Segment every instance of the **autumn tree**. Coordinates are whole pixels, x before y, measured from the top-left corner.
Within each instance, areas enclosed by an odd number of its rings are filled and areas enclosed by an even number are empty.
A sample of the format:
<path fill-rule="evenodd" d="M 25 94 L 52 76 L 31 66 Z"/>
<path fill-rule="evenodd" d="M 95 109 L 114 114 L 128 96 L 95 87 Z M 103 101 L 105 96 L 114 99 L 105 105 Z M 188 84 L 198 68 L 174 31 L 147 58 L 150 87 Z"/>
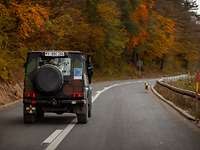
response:
<path fill-rule="evenodd" d="M 1 21 L 0 28 L 0 49 L 1 53 L 0 58 L 0 77 L 3 79 L 9 79 L 11 78 L 13 69 L 22 65 L 25 60 L 25 54 L 27 51 L 25 44 L 26 45 L 25 41 L 35 32 L 39 32 L 43 30 L 44 30 L 44 26 L 45 22 L 48 18 L 48 11 L 44 8 L 41 6 L 37 5 L 33 5 L 30 3 L 26 2 L 18 3 L 15 1 L 3 1 L 0 5 L 0 23 Z"/>
<path fill-rule="evenodd" d="M 199 42 L 200 34 L 199 29 L 200 25 L 197 22 L 199 18 L 198 16 L 193 10 L 197 9 L 197 4 L 195 0 L 194 1 L 188 0 L 179 0 L 175 1 L 171 0 L 167 1 L 161 0 L 157 0 L 156 7 L 159 13 L 166 17 L 173 19 L 176 23 L 175 30 L 176 37 L 175 39 L 175 43 L 172 56 L 175 58 L 174 60 L 178 61 L 179 64 L 186 69 L 191 69 L 195 67 L 199 58 L 199 49 L 200 47 Z"/>
<path fill-rule="evenodd" d="M 21 67 L 25 60 L 28 50 L 62 49 L 65 50 L 80 50 L 91 54 L 96 72 L 108 75 L 117 75 L 121 73 L 126 74 L 129 72 L 133 73 L 139 59 L 144 62 L 145 68 L 152 67 L 164 70 L 169 65 L 187 69 L 191 66 L 195 66 L 199 60 L 199 42 L 200 34 L 198 21 L 200 20 L 199 17 L 193 10 L 197 8 L 195 1 L 187 0 L 108 0 L 81 0 L 77 1 L 71 0 L 8 0 L 2 0 L 0 3 L 0 49 L 1 53 L 0 58 L 0 78 L 5 80 L 12 79 L 13 73 Z"/>

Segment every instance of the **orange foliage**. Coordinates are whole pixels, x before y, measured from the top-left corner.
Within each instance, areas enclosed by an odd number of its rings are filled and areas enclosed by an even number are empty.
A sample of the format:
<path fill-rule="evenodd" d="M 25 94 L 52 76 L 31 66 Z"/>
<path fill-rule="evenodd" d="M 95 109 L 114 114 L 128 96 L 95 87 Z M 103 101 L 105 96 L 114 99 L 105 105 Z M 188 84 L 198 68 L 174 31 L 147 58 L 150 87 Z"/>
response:
<path fill-rule="evenodd" d="M 120 14 L 120 10 L 118 9 L 117 4 L 111 1 L 104 1 L 100 2 L 97 6 L 97 11 L 99 14 L 100 18 L 104 21 L 109 24 L 118 25 L 119 23 Z"/>
<path fill-rule="evenodd" d="M 171 19 L 164 17 L 158 14 L 158 13 L 154 11 L 152 12 L 151 21 L 151 27 L 149 31 L 149 37 L 147 40 L 146 45 L 148 48 L 149 49 L 144 49 L 142 53 L 143 56 L 144 58 L 147 53 L 152 58 L 162 58 L 164 54 L 165 55 L 172 53 L 174 52 L 172 51 L 175 41 L 175 21 Z"/>
<path fill-rule="evenodd" d="M 155 15 L 158 22 L 159 22 L 160 26 L 162 26 L 164 32 L 169 33 L 174 33 L 175 31 L 175 26 L 176 24 L 174 20 L 170 19 L 167 18 L 160 15 L 156 13 Z"/>
<path fill-rule="evenodd" d="M 145 41 L 145 40 L 148 36 L 148 33 L 145 31 L 143 31 L 139 33 L 138 36 L 132 36 L 129 41 L 128 46 L 128 50 L 130 51 L 135 47 L 141 43 Z"/>
<path fill-rule="evenodd" d="M 148 21 L 149 15 L 148 5 L 145 3 L 141 3 L 132 14 L 131 17 L 132 21 L 136 22 L 137 23 L 146 23 Z"/>
<path fill-rule="evenodd" d="M 135 23 L 137 24 L 137 25 L 140 29 L 140 34 L 139 32 L 137 36 L 131 36 L 129 41 L 128 44 L 128 48 L 129 52 L 132 52 L 130 51 L 134 49 L 133 48 L 139 45 L 145 41 L 148 36 L 148 34 L 147 30 L 146 30 L 150 15 L 149 13 L 150 9 L 149 8 L 149 4 L 145 1 L 143 1 L 130 15 L 131 20 Z"/>
<path fill-rule="evenodd" d="M 47 9 L 42 7 L 43 6 L 36 5 L 34 6 L 30 4 L 18 4 L 14 2 L 10 5 L 12 12 L 18 19 L 20 23 L 19 30 L 18 28 L 19 35 L 24 38 L 29 37 L 30 33 L 32 33 L 37 29 L 41 30 L 39 31 L 44 31 L 44 25 L 46 20 L 48 20 L 48 13 Z"/>
<path fill-rule="evenodd" d="M 131 16 L 130 16 L 132 21 L 138 26 L 139 32 L 136 36 L 131 36 L 127 47 L 130 53 L 135 47 L 140 47 L 140 51 L 139 52 L 142 57 L 143 57 L 147 54 L 153 58 L 154 56 L 157 57 L 161 57 L 165 54 L 169 53 L 170 49 L 174 43 L 175 23 L 176 22 L 171 19 L 169 19 L 160 15 L 152 9 L 154 6 L 154 0 L 143 0 L 141 4 L 132 12 Z"/>

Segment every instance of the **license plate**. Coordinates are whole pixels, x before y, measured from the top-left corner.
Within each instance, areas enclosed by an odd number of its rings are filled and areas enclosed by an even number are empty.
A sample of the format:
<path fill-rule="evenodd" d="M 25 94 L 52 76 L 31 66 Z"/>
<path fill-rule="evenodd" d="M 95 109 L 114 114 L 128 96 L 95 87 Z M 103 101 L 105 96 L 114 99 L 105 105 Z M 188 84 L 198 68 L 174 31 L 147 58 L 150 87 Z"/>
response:
<path fill-rule="evenodd" d="M 45 52 L 45 56 L 55 57 L 64 56 L 64 52 L 56 51 L 47 51 L 49 52 Z"/>

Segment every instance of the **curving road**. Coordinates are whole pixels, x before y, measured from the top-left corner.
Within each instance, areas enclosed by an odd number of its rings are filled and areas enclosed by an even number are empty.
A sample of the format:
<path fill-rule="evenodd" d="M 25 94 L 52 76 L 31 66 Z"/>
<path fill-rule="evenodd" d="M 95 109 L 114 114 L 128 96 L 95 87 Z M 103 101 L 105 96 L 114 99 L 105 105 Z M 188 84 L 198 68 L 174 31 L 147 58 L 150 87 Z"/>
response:
<path fill-rule="evenodd" d="M 144 91 L 144 84 L 142 80 L 128 81 L 105 82 L 94 84 L 93 99 L 94 103 L 93 112 L 93 116 L 86 125 L 76 125 L 76 118 L 71 114 L 67 114 L 60 116 L 49 114 L 42 120 L 33 125 L 24 125 L 22 119 L 22 103 L 17 104 L 0 110 L 0 150 L 43 150 L 41 149 L 51 150 L 55 149 L 60 150 L 137 150 L 200 150 L 200 129 L 198 128 L 192 123 L 184 118 L 178 113 L 166 104 L 159 100 L 149 92 Z"/>

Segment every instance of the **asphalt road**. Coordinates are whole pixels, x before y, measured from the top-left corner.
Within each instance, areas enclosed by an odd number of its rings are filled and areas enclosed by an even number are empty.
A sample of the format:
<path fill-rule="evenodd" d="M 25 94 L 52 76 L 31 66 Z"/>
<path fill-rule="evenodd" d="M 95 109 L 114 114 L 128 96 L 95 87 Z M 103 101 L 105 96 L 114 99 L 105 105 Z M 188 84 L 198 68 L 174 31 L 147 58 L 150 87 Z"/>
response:
<path fill-rule="evenodd" d="M 195 126 L 194 124 L 187 120 L 169 106 L 158 99 L 153 95 L 151 93 L 144 90 L 144 84 L 142 80 L 138 81 L 126 81 L 106 82 L 94 84 L 93 97 L 94 102 L 93 113 L 93 117 L 89 120 L 88 124 L 82 125 L 76 124 L 76 117 L 72 114 L 66 114 L 59 116 L 52 114 L 47 114 L 43 120 L 31 125 L 24 125 L 22 119 L 22 103 L 17 104 L 0 110 L 0 150 L 40 150 L 44 149 L 71 150 L 200 150 L 200 129 Z"/>

